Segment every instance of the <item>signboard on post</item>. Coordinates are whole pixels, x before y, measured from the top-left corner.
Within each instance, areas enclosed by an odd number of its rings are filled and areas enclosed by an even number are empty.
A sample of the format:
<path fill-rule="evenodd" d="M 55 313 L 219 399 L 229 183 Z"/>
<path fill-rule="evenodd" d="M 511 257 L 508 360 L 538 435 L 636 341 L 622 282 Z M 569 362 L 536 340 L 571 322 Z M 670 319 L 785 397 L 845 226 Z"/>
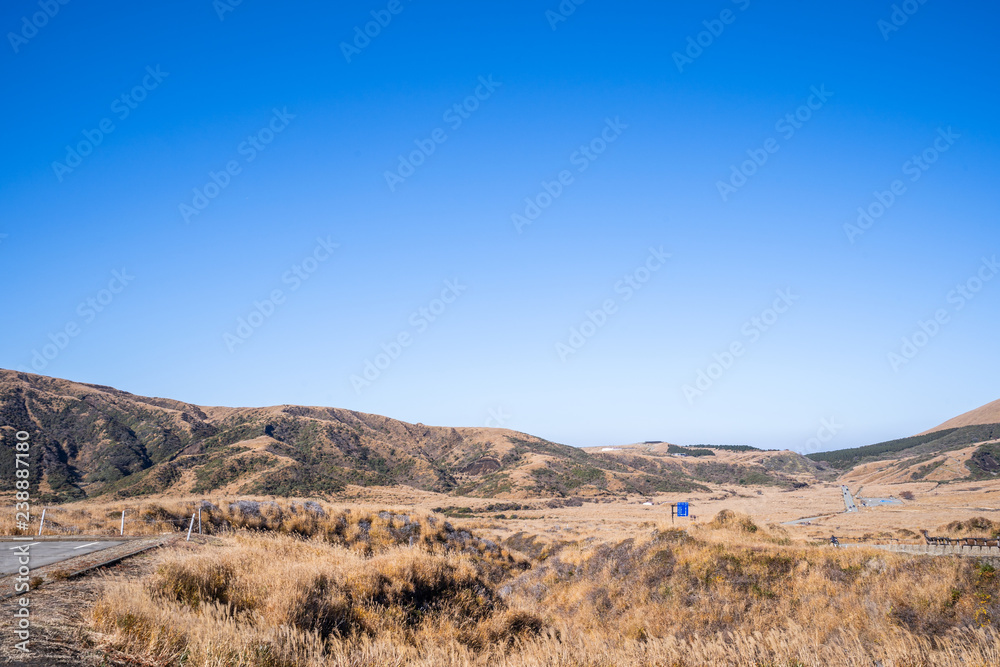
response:
<path fill-rule="evenodd" d="M 677 517 L 689 517 L 689 503 L 685 502 L 677 503 Z"/>

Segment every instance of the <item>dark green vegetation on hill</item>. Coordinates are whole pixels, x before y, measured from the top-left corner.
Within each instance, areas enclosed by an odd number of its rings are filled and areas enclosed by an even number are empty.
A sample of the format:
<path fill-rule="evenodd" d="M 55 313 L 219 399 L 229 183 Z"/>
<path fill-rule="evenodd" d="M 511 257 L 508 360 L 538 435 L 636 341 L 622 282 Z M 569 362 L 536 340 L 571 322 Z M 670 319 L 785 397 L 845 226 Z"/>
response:
<path fill-rule="evenodd" d="M 483 497 L 567 497 L 695 491 L 706 489 L 671 457 L 618 457 L 596 454 L 505 429 L 432 427 L 334 408 L 279 406 L 267 408 L 210 408 L 167 399 L 140 397 L 112 388 L 0 370 L 0 431 L 8 446 L 19 429 L 30 433 L 34 497 L 41 502 L 57 502 L 92 496 L 130 497 L 162 493 L 206 493 L 223 488 L 232 493 L 289 496 L 339 493 L 349 485 L 370 486 L 404 485 L 423 490 Z M 704 479 L 763 479 L 765 483 L 784 483 L 784 478 L 760 468 L 754 471 L 718 469 Z M 14 464 L 13 447 L 0 447 L 0 491 L 12 490 Z M 711 456 L 711 451 L 683 449 L 687 454 Z"/>
<path fill-rule="evenodd" d="M 854 449 L 801 456 L 791 452 L 762 451 L 748 446 L 669 446 L 666 451 L 586 451 L 506 429 L 433 427 L 340 409 L 286 405 L 263 408 L 210 408 L 168 399 L 140 397 L 113 388 L 0 370 L 0 433 L 6 446 L 0 448 L 0 491 L 14 490 L 14 433 L 22 429 L 31 435 L 31 479 L 38 502 L 57 502 L 93 496 L 129 497 L 165 493 L 207 493 L 223 489 L 227 493 L 286 496 L 342 493 L 350 485 L 371 487 L 401 485 L 420 490 L 488 498 L 589 497 L 694 492 L 716 485 L 776 485 L 791 488 L 830 478 L 863 462 L 906 457 L 917 468 L 913 479 L 922 479 L 941 464 L 931 460 L 940 453 L 1000 438 L 1000 424 L 963 427 Z M 969 479 L 988 479 L 1000 475 L 1000 445 L 983 444 L 968 461 Z"/>
<path fill-rule="evenodd" d="M 806 457 L 817 462 L 825 462 L 840 470 L 847 470 L 859 464 L 874 461 L 924 455 L 935 455 L 944 452 L 963 448 L 973 444 L 1000 438 L 1000 424 L 970 426 L 954 429 L 948 429 L 927 434 L 875 444 L 863 447 L 811 454 Z"/>
<path fill-rule="evenodd" d="M 723 451 L 742 452 L 740 453 L 767 451 L 759 448 L 747 445 L 722 445 L 700 444 L 692 447 L 701 448 L 714 449 Z"/>
<path fill-rule="evenodd" d="M 990 479 L 1000 475 L 1000 443 L 993 443 L 991 444 L 985 444 L 978 448 L 966 463 L 966 467 L 970 470 L 970 478 L 975 480 Z"/>
<path fill-rule="evenodd" d="M 670 444 L 672 445 L 668 445 L 668 454 L 679 454 L 694 457 L 716 456 L 710 449 L 700 448 L 685 447 Z"/>

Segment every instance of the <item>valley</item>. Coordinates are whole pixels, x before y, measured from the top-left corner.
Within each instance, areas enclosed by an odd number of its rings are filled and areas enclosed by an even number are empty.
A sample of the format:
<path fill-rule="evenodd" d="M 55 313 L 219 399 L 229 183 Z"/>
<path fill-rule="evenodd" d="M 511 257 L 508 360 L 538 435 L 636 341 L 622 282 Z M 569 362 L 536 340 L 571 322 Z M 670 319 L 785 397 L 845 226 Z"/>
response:
<path fill-rule="evenodd" d="M 993 618 L 1000 618 L 1000 589 L 991 555 L 935 557 L 921 554 L 929 540 L 1000 537 L 1000 426 L 990 405 L 921 434 L 859 448 L 804 455 L 745 446 L 683 445 L 656 441 L 580 449 L 507 429 L 429 426 L 335 408 L 286 405 L 254 408 L 211 407 L 23 373 L 0 371 L 0 425 L 5 441 L 29 441 L 32 523 L 19 529 L 12 511 L 0 516 L 0 535 L 39 550 L 30 574 L 33 640 L 49 666 L 204 665 L 422 665 L 530 667 L 545 666 L 832 664 L 988 664 L 998 642 Z M 2 496 L 14 506 L 15 448 L 0 448 Z M 859 510 L 845 513 L 844 486 L 853 494 Z M 676 518 L 671 506 L 688 502 L 691 515 Z M 797 621 L 804 612 L 811 618 L 808 631 Z"/>

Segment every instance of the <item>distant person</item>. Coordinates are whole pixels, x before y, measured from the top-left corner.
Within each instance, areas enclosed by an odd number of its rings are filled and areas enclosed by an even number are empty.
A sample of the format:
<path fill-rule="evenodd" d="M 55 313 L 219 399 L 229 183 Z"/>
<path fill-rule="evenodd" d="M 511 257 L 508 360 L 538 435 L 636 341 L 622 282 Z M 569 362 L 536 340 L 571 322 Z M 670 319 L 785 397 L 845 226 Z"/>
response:
<path fill-rule="evenodd" d="M 831 536 L 830 541 L 831 545 L 835 547 L 839 547 L 840 545 L 839 540 L 835 537 L 837 536 Z"/>

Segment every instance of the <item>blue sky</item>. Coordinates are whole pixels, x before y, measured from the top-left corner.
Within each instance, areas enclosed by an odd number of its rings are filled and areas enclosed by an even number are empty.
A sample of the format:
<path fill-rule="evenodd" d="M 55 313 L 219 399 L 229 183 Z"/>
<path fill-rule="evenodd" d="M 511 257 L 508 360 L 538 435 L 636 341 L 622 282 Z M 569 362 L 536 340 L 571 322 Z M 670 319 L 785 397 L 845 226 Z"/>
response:
<path fill-rule="evenodd" d="M 212 405 L 326 404 L 440 425 L 501 425 L 578 446 L 656 439 L 812 450 L 855 446 L 918 432 L 998 397 L 1000 282 L 992 263 L 1000 251 L 995 20 L 979 3 L 761 3 L 516 2 L 289 2 L 67 3 L 15 0 L 1 10 L 5 156 L 0 166 L 0 264 L 5 316 L 0 335 L 0 366 Z"/>

